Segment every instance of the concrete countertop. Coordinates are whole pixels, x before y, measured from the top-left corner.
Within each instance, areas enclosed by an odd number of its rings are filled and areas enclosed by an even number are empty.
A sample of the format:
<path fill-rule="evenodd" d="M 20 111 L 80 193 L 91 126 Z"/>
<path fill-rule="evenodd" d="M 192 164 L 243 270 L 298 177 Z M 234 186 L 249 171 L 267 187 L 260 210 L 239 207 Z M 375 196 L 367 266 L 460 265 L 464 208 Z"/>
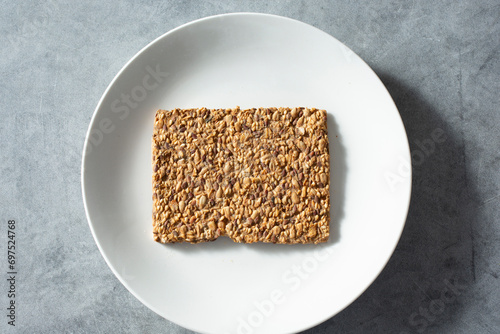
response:
<path fill-rule="evenodd" d="M 500 97 L 500 6 L 498 1 L 385 1 L 357 3 L 342 1 L 122 1 L 118 2 L 49 0 L 41 2 L 0 1 L 1 54 L 0 165 L 0 255 L 0 333 L 192 333 L 153 313 L 129 293 L 115 277 L 100 254 L 88 227 L 83 206 L 80 182 L 81 153 L 87 128 L 99 98 L 115 75 L 132 56 L 152 40 L 169 30 L 194 19 L 221 13 L 248 11 L 278 14 L 306 22 L 334 36 L 353 50 L 371 66 L 387 87 L 400 111 L 414 156 L 422 156 L 414 166 L 412 199 L 406 226 L 396 251 L 379 277 L 360 298 L 336 316 L 305 333 L 500 333 Z M 16 327 L 8 326 L 9 289 L 7 248 L 8 220 L 16 220 Z M 421 146 L 438 127 L 446 133 L 446 140 L 429 151 Z"/>

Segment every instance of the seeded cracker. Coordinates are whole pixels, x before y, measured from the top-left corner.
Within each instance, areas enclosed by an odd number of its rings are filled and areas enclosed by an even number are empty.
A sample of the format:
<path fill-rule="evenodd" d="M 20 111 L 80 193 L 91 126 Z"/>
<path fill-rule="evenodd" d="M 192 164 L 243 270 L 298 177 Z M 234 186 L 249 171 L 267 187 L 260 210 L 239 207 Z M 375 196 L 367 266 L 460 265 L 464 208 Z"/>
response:
<path fill-rule="evenodd" d="M 286 244 L 327 242 L 329 235 L 329 173 L 330 169 L 327 130 L 326 111 L 313 108 L 263 108 L 242 110 L 238 107 L 233 109 L 192 109 L 158 110 L 155 118 L 152 145 L 153 169 L 153 236 L 155 241 L 163 243 L 186 242 L 196 243 L 215 240 L 220 236 L 229 236 L 233 241 L 242 243 L 267 242 Z"/>

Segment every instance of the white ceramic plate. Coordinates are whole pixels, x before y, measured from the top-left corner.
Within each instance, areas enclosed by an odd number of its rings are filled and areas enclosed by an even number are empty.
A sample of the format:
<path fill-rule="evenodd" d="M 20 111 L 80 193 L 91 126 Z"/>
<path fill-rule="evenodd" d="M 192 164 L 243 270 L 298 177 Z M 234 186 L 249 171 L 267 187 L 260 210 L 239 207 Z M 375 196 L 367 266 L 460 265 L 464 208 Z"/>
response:
<path fill-rule="evenodd" d="M 396 107 L 384 86 L 374 73 L 357 55 L 331 36 L 309 25 L 283 17 L 249 13 L 240 13 L 209 17 L 189 23 L 171 31 L 152 42 L 129 61 L 114 79 L 102 97 L 94 113 L 86 140 L 82 165 L 82 189 L 88 221 L 98 247 L 112 271 L 128 290 L 148 307 L 160 315 L 184 327 L 203 333 L 291 333 L 307 329 L 328 319 L 350 304 L 372 283 L 388 261 L 398 241 L 404 225 L 409 204 L 411 181 L 410 155 L 406 134 Z M 235 244 L 225 237 L 211 243 L 194 245 L 186 244 L 162 245 L 152 241 L 151 210 L 151 155 L 150 144 L 154 114 L 157 109 L 197 107 L 236 107 L 278 106 L 312 106 L 327 110 L 331 159 L 331 241 L 322 245 Z"/>

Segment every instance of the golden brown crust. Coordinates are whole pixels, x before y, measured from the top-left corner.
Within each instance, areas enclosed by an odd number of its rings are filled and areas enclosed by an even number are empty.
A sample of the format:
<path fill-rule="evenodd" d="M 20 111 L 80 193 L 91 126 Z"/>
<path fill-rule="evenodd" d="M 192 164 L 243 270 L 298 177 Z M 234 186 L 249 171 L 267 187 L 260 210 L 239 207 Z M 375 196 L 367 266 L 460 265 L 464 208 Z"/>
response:
<path fill-rule="evenodd" d="M 242 110 L 238 107 L 231 109 L 190 109 L 158 110 L 155 119 L 152 143 L 153 167 L 153 232 L 154 240 L 162 243 L 187 242 L 195 243 L 214 240 L 223 235 L 229 236 L 235 242 L 251 243 L 260 241 L 286 244 L 327 242 L 329 235 L 330 206 L 329 201 L 329 160 L 326 111 L 313 108 L 263 108 Z"/>

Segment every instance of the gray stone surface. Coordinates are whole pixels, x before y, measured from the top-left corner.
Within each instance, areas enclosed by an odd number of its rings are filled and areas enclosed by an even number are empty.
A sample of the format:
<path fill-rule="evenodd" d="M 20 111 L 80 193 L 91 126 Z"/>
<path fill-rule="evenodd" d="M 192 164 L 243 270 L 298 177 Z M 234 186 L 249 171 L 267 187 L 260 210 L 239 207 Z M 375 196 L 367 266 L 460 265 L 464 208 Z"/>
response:
<path fill-rule="evenodd" d="M 0 1 L 1 74 L 0 145 L 0 283 L 0 333 L 192 333 L 154 314 L 132 296 L 116 279 L 103 260 L 93 240 L 85 218 L 80 187 L 80 155 L 89 121 L 99 98 L 116 73 L 134 54 L 154 38 L 179 25 L 201 17 L 227 12 L 254 11 L 283 15 L 309 23 L 333 35 L 366 60 L 386 85 L 401 113 L 415 157 L 412 199 L 406 227 L 395 253 L 378 279 L 358 300 L 336 316 L 305 333 L 500 333 L 500 327 L 500 109 L 500 6 L 498 1 L 383 1 L 358 3 L 343 1 L 115 1 L 92 1 L 76 2 L 54 0 L 38 2 Z M 17 327 L 7 326 L 6 236 L 8 218 L 17 220 Z M 438 127 L 444 130 L 447 139 L 427 154 L 418 146 Z"/>

